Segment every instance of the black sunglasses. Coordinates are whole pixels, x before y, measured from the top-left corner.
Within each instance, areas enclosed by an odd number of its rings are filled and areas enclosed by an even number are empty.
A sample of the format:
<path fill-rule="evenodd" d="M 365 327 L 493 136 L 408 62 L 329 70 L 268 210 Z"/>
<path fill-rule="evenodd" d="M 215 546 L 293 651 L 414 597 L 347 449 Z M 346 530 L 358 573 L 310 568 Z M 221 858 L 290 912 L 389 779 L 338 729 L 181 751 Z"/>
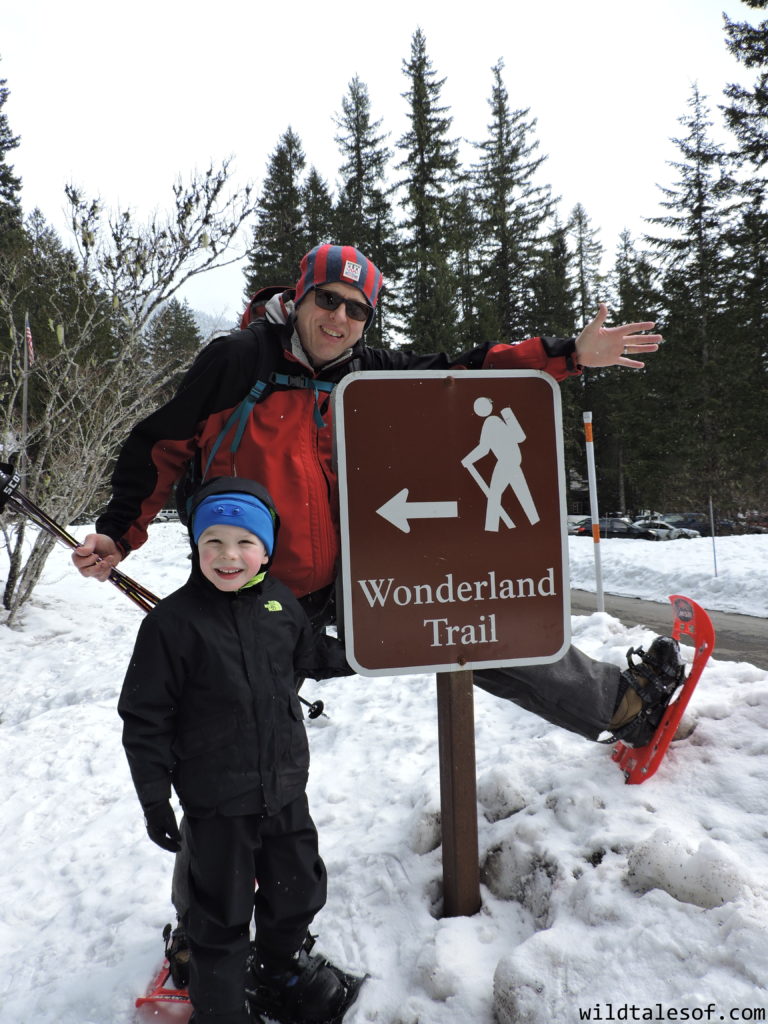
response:
<path fill-rule="evenodd" d="M 322 309 L 332 311 L 338 310 L 341 305 L 345 306 L 346 314 L 351 320 L 366 322 L 373 311 L 372 307 L 362 302 L 342 297 L 334 292 L 315 287 L 314 291 L 315 305 Z"/>

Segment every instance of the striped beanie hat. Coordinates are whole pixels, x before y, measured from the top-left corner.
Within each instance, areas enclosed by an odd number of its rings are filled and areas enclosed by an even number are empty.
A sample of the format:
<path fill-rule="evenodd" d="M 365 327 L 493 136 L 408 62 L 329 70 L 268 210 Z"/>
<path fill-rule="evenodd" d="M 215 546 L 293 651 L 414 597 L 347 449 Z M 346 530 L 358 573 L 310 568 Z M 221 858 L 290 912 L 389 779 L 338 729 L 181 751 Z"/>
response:
<path fill-rule="evenodd" d="M 315 247 L 302 258 L 300 265 L 300 276 L 296 285 L 294 302 L 296 307 L 315 286 L 333 282 L 339 282 L 351 285 L 359 289 L 364 295 L 371 307 L 375 308 L 377 300 L 383 281 L 382 273 L 363 253 L 353 246 L 345 246 L 330 244 L 324 244 Z"/>

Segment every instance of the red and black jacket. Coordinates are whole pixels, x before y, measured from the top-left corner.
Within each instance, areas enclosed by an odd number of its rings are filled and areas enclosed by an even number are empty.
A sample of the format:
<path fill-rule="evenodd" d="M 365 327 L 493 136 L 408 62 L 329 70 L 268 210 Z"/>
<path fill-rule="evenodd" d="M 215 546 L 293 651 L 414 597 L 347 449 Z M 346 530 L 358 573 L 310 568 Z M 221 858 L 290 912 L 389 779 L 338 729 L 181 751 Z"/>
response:
<path fill-rule="evenodd" d="M 263 379 L 265 365 L 277 373 L 303 376 L 334 383 L 355 370 L 528 369 L 544 370 L 559 380 L 578 371 L 572 361 L 574 342 L 535 338 L 516 344 L 485 344 L 454 359 L 443 353 L 424 355 L 368 348 L 362 340 L 348 353 L 348 358 L 315 371 L 291 352 L 292 321 L 283 326 L 259 319 L 243 329 L 212 341 L 200 352 L 173 399 L 132 428 L 119 457 L 112 478 L 113 497 L 96 525 L 97 531 L 112 537 L 126 554 L 146 541 L 148 524 L 168 500 L 189 459 L 199 451 L 203 466 L 231 414 L 257 380 Z M 237 450 L 231 453 L 228 442 L 220 445 L 206 476 L 238 476 L 256 480 L 268 489 L 284 519 L 281 544 L 272 570 L 298 597 L 324 588 L 334 580 L 339 550 L 337 481 L 332 466 L 332 436 L 330 395 L 320 398 L 321 426 L 316 415 L 316 391 L 275 385 L 254 407 Z"/>

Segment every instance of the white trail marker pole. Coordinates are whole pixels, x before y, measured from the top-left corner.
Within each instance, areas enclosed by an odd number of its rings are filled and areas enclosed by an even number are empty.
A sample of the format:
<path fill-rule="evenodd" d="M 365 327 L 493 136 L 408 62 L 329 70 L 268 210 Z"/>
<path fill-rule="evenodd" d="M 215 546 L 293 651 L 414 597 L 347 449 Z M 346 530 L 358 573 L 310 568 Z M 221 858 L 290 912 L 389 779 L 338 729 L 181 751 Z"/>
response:
<path fill-rule="evenodd" d="M 585 433 L 591 518 L 594 547 L 597 610 L 602 613 L 605 609 L 601 561 L 600 538 L 600 530 L 596 478 L 596 474 L 591 412 L 583 412 L 583 418 Z"/>

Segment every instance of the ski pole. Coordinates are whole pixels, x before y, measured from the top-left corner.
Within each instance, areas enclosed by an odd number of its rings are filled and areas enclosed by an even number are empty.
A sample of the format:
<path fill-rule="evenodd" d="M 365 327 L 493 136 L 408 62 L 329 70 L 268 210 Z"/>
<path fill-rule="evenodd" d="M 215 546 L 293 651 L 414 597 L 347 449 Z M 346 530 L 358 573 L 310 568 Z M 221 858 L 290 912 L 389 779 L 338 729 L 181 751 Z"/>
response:
<path fill-rule="evenodd" d="M 328 716 L 324 714 L 324 704 L 322 700 L 318 700 L 314 702 L 310 702 L 299 695 L 300 702 L 309 708 L 308 715 L 309 719 L 314 719 L 322 715 L 327 718 Z"/>
<path fill-rule="evenodd" d="M 8 465 L 0 465 L 0 508 L 7 503 L 28 518 L 62 545 L 71 549 L 75 549 L 80 546 L 79 542 L 18 489 L 20 478 L 18 472 Z M 149 611 L 160 599 L 143 586 L 113 567 L 108 578 L 111 583 L 144 611 Z"/>

